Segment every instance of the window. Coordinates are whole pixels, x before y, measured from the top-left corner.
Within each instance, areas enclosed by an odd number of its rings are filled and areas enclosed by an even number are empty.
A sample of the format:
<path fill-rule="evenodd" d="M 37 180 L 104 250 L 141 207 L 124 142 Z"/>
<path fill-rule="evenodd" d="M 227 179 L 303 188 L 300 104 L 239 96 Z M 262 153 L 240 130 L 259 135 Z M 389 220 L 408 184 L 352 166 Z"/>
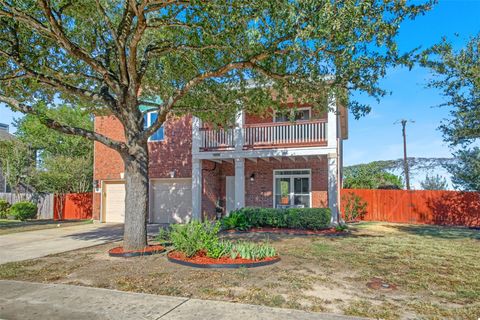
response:
<path fill-rule="evenodd" d="M 144 115 L 144 129 L 145 129 L 151 126 L 156 120 L 158 115 L 156 111 L 152 112 L 149 112 Z M 149 141 L 163 141 L 164 139 L 164 128 L 163 126 L 158 130 L 151 136 L 150 135 Z"/>
<path fill-rule="evenodd" d="M 311 197 L 310 183 L 311 175 L 310 170 L 274 170 L 274 190 L 275 194 L 274 201 L 274 207 L 277 208 L 300 207 L 310 207 Z"/>
<path fill-rule="evenodd" d="M 274 122 L 290 122 L 295 121 L 310 120 L 311 116 L 311 112 L 310 108 L 302 108 L 298 109 L 286 110 L 279 112 L 278 111 L 275 115 Z"/>

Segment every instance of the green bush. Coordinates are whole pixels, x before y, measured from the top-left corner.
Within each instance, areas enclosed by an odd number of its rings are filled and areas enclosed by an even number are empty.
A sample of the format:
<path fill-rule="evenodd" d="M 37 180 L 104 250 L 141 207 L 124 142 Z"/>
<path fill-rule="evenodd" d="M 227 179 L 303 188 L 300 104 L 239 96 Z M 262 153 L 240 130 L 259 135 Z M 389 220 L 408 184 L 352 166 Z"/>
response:
<path fill-rule="evenodd" d="M 11 206 L 9 202 L 3 199 L 0 199 L 0 219 L 6 219 L 7 217 L 10 206 Z"/>
<path fill-rule="evenodd" d="M 38 209 L 36 204 L 28 201 L 21 201 L 23 202 L 18 202 L 12 205 L 9 210 L 9 214 L 13 216 L 17 219 L 23 221 L 29 219 L 34 219 L 36 218 Z"/>
<path fill-rule="evenodd" d="M 179 225 L 181 224 L 173 225 L 170 234 L 170 239 L 175 249 L 183 253 L 186 257 L 191 257 L 202 251 L 205 252 L 208 257 L 216 259 L 226 256 L 233 258 L 241 257 L 245 259 L 251 259 L 258 260 L 277 255 L 276 250 L 268 244 L 258 244 L 250 242 L 242 242 L 236 243 L 226 240 L 220 240 L 218 234 L 220 227 L 220 223 L 213 224 L 209 222 L 202 223 L 195 221 L 187 224 Z"/>
<path fill-rule="evenodd" d="M 170 239 L 175 249 L 183 253 L 188 257 L 192 257 L 200 251 L 205 250 L 208 252 L 217 246 L 219 241 L 218 234 L 220 227 L 220 223 L 213 224 L 207 221 L 203 223 L 196 221 L 185 224 L 174 224 L 170 233 Z"/>
<path fill-rule="evenodd" d="M 331 216 L 330 209 L 326 208 L 294 208 L 284 209 L 247 207 L 232 212 L 229 217 L 222 218 L 222 227 L 225 229 L 231 229 L 244 230 L 253 227 L 267 227 L 284 228 L 307 229 L 316 230 L 329 227 Z"/>
<path fill-rule="evenodd" d="M 238 230 L 246 230 L 251 228 L 252 226 L 247 221 L 245 214 L 241 212 L 235 211 L 237 212 L 232 212 L 229 216 L 222 218 L 221 223 L 222 229 L 227 230 L 235 229 Z"/>
<path fill-rule="evenodd" d="M 363 219 L 367 213 L 367 204 L 361 197 L 351 192 L 347 195 L 343 196 L 341 200 L 345 202 L 344 213 L 345 221 L 354 221 Z"/>

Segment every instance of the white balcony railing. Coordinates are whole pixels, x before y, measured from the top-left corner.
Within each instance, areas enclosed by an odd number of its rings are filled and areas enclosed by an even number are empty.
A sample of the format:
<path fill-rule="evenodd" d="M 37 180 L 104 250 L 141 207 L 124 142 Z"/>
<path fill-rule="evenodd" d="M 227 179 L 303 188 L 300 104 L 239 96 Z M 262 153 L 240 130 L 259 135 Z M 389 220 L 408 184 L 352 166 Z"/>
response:
<path fill-rule="evenodd" d="M 242 149 L 255 149 L 281 147 L 316 146 L 327 145 L 327 124 L 326 120 L 310 120 L 308 121 L 300 121 L 293 123 L 289 122 L 275 123 L 266 123 L 249 125 L 245 125 L 242 129 Z M 235 129 L 216 129 L 202 128 L 200 132 L 201 134 L 201 151 L 228 150 L 235 148 Z"/>
<path fill-rule="evenodd" d="M 234 129 L 228 129 L 218 128 L 220 129 L 200 128 L 201 144 L 201 150 L 203 151 L 220 150 L 224 150 L 233 149 L 235 145 L 234 140 Z"/>

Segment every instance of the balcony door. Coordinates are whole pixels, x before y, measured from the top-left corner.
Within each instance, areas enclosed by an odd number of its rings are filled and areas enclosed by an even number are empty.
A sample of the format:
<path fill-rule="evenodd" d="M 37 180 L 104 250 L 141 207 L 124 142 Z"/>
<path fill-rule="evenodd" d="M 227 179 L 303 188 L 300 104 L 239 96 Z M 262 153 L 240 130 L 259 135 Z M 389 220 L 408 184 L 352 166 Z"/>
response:
<path fill-rule="evenodd" d="M 274 191 L 275 195 L 274 200 L 274 208 L 287 208 L 292 207 L 307 208 L 311 206 L 311 174 L 310 170 L 274 170 Z"/>

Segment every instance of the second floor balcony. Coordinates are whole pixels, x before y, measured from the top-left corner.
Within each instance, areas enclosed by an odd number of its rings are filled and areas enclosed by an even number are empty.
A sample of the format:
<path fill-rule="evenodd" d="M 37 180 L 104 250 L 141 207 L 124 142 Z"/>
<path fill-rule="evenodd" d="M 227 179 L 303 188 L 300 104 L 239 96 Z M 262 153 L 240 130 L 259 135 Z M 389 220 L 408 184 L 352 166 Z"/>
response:
<path fill-rule="evenodd" d="M 326 118 L 316 120 L 305 120 L 293 122 L 278 122 L 254 124 L 247 124 L 237 128 L 200 128 L 200 151 L 219 151 L 235 150 L 268 149 L 298 147 L 317 147 L 326 146 L 328 141 L 327 133 L 328 131 Z"/>

